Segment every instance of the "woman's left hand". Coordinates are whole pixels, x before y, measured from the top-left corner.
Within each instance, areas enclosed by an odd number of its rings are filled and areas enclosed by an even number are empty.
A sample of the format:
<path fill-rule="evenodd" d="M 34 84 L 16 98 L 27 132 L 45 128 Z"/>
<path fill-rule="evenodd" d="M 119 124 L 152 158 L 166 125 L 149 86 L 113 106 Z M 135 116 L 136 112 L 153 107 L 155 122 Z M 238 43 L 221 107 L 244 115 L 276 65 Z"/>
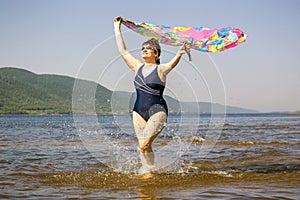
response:
<path fill-rule="evenodd" d="M 190 53 L 190 45 L 186 43 L 184 43 L 180 48 L 178 52 L 179 55 L 182 55 L 186 53 Z"/>

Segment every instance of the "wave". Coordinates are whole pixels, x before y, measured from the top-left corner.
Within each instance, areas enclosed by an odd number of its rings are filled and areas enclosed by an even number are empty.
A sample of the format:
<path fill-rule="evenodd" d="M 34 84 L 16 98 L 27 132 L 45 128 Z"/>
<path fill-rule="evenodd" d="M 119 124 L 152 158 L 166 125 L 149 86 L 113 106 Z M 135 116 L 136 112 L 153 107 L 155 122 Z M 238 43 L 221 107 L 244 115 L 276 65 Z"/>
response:
<path fill-rule="evenodd" d="M 293 143 L 289 142 L 275 141 L 265 142 L 261 142 L 245 141 L 220 141 L 216 143 L 218 144 L 216 145 L 221 145 L 238 146 L 251 146 L 255 145 L 262 146 L 269 146 L 284 145 L 288 145 Z"/>
<path fill-rule="evenodd" d="M 131 173 L 132 174 L 121 173 L 108 169 L 102 171 L 96 170 L 95 171 L 89 170 L 62 172 L 39 174 L 35 177 L 41 179 L 42 184 L 59 185 L 79 184 L 84 187 L 93 187 L 100 188 L 105 187 L 122 189 L 122 188 L 146 186 L 149 187 L 154 186 L 152 187 L 182 186 L 203 184 L 201 185 L 215 184 L 221 181 L 235 180 L 259 181 L 264 182 L 268 179 L 278 180 L 276 181 L 282 181 L 286 178 L 290 181 L 296 181 L 297 179 L 296 175 L 299 175 L 300 169 L 300 164 L 276 164 L 270 165 L 266 164 L 264 165 L 257 165 L 235 166 L 228 167 L 221 169 L 201 169 L 201 167 L 191 166 L 188 167 L 179 172 L 174 172 L 154 173 L 150 178 L 144 179 L 139 175 Z"/>

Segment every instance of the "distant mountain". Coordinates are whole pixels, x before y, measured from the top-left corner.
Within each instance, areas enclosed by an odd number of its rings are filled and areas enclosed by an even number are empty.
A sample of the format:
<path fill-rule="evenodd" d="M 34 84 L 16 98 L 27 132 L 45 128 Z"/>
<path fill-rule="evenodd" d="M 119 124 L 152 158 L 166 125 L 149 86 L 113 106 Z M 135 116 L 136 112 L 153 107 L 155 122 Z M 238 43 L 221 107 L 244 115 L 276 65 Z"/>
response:
<path fill-rule="evenodd" d="M 38 75 L 22 69 L 10 68 L 0 68 L 0 114 L 14 114 L 18 113 L 33 114 L 43 114 L 52 113 L 50 114 L 68 113 L 72 113 L 72 95 L 75 79 L 67 76 L 51 75 Z M 111 95 L 111 91 L 97 84 L 96 97 L 95 105 L 103 105 L 97 107 L 97 112 L 102 113 L 106 113 L 110 112 L 108 99 Z M 95 83 L 88 81 L 83 81 L 87 87 L 95 87 Z"/>
<path fill-rule="evenodd" d="M 57 75 L 38 75 L 23 69 L 11 68 L 0 68 L 0 114 L 49 114 L 72 113 L 72 101 L 73 89 L 75 81 L 84 87 L 82 92 L 84 92 L 90 88 L 96 88 L 95 95 L 91 97 L 84 97 L 84 93 L 80 102 L 82 105 L 94 103 L 95 107 L 96 113 L 100 114 L 117 113 L 127 113 L 131 111 L 135 97 L 134 93 L 118 91 L 113 92 L 97 83 L 89 81 L 75 79 L 70 77 Z M 190 113 L 194 113 L 200 109 L 200 113 L 210 113 L 213 107 L 213 112 L 224 112 L 224 105 L 212 103 L 196 102 L 178 102 L 176 99 L 166 96 L 166 100 L 168 104 L 170 113 L 177 113 L 181 112 Z M 254 113 L 258 111 L 237 107 L 227 106 L 226 109 L 227 113 Z M 77 112 L 84 112 L 84 110 L 80 111 Z M 80 92 L 82 91 L 76 91 L 76 93 Z"/>

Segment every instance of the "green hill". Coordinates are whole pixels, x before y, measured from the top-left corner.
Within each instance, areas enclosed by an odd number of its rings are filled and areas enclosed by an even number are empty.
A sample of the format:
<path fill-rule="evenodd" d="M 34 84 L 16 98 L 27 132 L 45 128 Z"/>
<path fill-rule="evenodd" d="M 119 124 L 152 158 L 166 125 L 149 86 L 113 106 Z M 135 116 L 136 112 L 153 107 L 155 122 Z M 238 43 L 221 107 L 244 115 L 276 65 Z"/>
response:
<path fill-rule="evenodd" d="M 89 111 L 94 111 L 94 105 L 96 113 L 100 114 L 119 113 L 127 113 L 131 111 L 135 97 L 133 93 L 127 92 L 113 92 L 95 82 L 80 80 L 65 76 L 53 75 L 38 75 L 23 69 L 11 68 L 0 68 L 0 114 L 52 114 L 73 113 L 72 106 L 72 99 L 74 83 L 79 83 L 80 87 L 76 87 L 76 93 L 80 98 L 78 99 L 76 112 L 83 113 L 91 113 L 86 111 L 88 107 Z M 181 112 L 188 113 L 198 113 L 198 108 L 200 108 L 201 113 L 210 113 L 212 106 L 214 107 L 214 111 L 220 112 L 224 112 L 224 106 L 219 104 L 199 102 L 178 102 L 176 99 L 166 96 L 166 101 L 167 101 L 170 113 L 177 113 Z M 252 113 L 257 111 L 236 107 L 226 106 L 227 113 Z M 91 91 L 94 87 L 95 91 L 91 92 L 90 96 L 86 95 L 87 91 Z"/>
<path fill-rule="evenodd" d="M 10 68 L 0 68 L 0 114 L 15 114 L 19 113 L 26 114 L 39 114 L 52 113 L 50 114 L 68 113 L 72 113 L 72 97 L 73 87 L 75 79 L 70 77 L 55 75 L 38 75 L 22 69 Z M 106 99 L 110 98 L 111 94 L 111 91 L 97 84 L 96 97 L 96 105 L 103 105 L 97 108 L 97 113 L 110 112 L 109 105 Z M 82 81 L 89 87 L 95 87 L 95 83 L 88 81 Z"/>

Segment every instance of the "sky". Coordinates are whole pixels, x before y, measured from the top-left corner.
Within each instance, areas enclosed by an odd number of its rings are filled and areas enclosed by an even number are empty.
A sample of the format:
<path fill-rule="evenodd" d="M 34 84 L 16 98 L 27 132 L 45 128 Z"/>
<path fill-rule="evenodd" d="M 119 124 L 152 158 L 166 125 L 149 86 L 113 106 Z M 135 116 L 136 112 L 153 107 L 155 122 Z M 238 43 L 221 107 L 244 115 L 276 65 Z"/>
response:
<path fill-rule="evenodd" d="M 196 100 L 208 101 L 257 110 L 261 112 L 288 111 L 300 110 L 300 40 L 298 36 L 300 32 L 300 0 L 261 0 L 241 1 L 235 0 L 225 1 L 217 0 L 213 1 L 195 0 L 176 1 L 166 0 L 138 1 L 140 0 L 124 1 L 69 0 L 0 0 L 0 67 L 15 67 L 25 69 L 38 74 L 55 74 L 88 79 L 95 81 L 113 90 L 125 89 L 132 90 L 132 81 L 133 75 L 119 57 L 114 40 L 113 18 L 117 16 L 121 16 L 135 21 L 143 21 L 159 25 L 184 26 L 203 26 L 211 28 L 217 28 L 230 26 L 240 28 L 249 36 L 246 42 L 232 49 L 219 53 L 207 53 L 192 51 L 193 62 L 188 62 L 185 56 L 168 79 L 166 92 L 181 100 L 190 101 Z M 139 56 L 138 50 L 145 39 L 122 26 L 126 44 L 132 52 Z M 167 62 L 177 52 L 175 48 L 163 46 L 161 60 Z"/>

